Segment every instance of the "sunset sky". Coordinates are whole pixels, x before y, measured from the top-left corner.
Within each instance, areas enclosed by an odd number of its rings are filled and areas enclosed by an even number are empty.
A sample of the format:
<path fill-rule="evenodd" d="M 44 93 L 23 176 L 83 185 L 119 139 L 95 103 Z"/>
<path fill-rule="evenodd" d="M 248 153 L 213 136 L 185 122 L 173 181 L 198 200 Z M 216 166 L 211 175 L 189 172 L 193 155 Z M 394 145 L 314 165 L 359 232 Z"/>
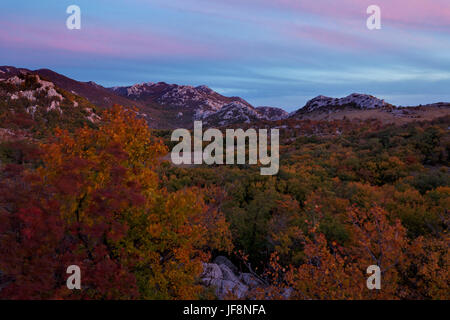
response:
<path fill-rule="evenodd" d="M 264 105 L 281 107 L 290 111 L 304 105 L 306 101 L 320 94 L 339 97 L 355 92 L 372 94 L 398 105 L 412 105 L 450 100 L 450 0 L 167 0 L 88 0 L 55 1 L 43 0 L 1 0 L 0 5 L 0 64 L 34 69 L 48 68 L 80 81 L 92 80 L 104 86 L 130 85 L 135 83 L 164 81 L 171 83 L 195 85 L 204 84 L 227 96 L 240 96 L 256 106 Z M 73 3 L 81 8 L 81 30 L 67 30 L 66 25 L 66 8 Z M 367 7 L 373 4 L 381 7 L 382 30 L 367 30 Z"/>

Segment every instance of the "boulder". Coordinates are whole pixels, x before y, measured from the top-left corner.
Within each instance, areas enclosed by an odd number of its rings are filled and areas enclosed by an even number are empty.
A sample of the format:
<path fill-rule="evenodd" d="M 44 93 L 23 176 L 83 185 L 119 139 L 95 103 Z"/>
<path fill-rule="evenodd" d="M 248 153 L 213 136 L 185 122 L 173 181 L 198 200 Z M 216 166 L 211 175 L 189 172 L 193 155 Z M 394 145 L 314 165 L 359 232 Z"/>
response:
<path fill-rule="evenodd" d="M 221 264 L 220 263 L 219 267 L 221 271 L 223 276 L 223 280 L 226 280 L 231 281 L 236 283 L 240 282 L 239 278 L 235 274 L 227 265 Z"/>
<path fill-rule="evenodd" d="M 229 294 L 234 294 L 238 298 L 244 298 L 249 289 L 248 285 L 242 282 L 238 270 L 229 260 L 224 257 L 214 260 L 214 263 L 203 263 L 203 272 L 200 279 L 203 284 L 208 287 L 215 287 L 215 293 L 219 299 L 223 299 Z M 215 263 L 220 261 L 220 264 Z"/>
<path fill-rule="evenodd" d="M 208 286 L 213 285 L 217 285 L 217 282 L 222 280 L 223 279 L 223 275 L 221 270 L 217 264 L 211 263 L 204 263 L 203 266 L 203 272 L 201 276 L 201 279 L 204 284 Z"/>
<path fill-rule="evenodd" d="M 215 258 L 213 262 L 214 263 L 218 265 L 220 265 L 222 264 L 227 266 L 232 272 L 236 274 L 239 270 L 238 269 L 230 260 L 223 256 L 219 256 Z"/>

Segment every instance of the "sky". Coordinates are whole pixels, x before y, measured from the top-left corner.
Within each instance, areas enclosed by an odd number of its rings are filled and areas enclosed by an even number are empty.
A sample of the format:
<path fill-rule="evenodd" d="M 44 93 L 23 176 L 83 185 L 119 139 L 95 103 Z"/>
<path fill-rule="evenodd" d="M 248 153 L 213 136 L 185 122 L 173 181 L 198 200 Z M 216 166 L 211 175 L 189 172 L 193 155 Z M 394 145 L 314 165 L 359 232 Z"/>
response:
<path fill-rule="evenodd" d="M 240 96 L 255 106 L 276 106 L 291 112 L 303 106 L 308 100 L 318 95 L 342 97 L 354 92 L 371 94 L 397 105 L 415 105 L 450 100 L 450 0 L 149 0 L 38 0 L 0 0 L 0 64 L 33 69 L 48 68 L 80 81 L 94 81 L 104 86 L 119 86 L 145 82 L 164 82 L 191 85 L 206 85 L 226 96 Z M 66 26 L 67 15 L 66 10 L 69 5 L 78 5 L 81 10 L 81 30 L 69 30 Z M 381 10 L 381 29 L 368 30 L 366 22 L 370 15 L 366 11 L 369 5 L 378 5 Z"/>

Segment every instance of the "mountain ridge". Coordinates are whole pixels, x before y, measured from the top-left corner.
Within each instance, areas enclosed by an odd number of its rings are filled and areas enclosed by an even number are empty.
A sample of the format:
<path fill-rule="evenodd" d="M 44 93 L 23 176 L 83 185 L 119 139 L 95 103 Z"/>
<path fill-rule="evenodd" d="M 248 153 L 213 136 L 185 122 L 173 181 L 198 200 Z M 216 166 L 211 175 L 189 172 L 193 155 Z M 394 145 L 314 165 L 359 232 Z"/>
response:
<path fill-rule="evenodd" d="M 163 82 L 145 82 L 128 86 L 104 87 L 92 81 L 83 82 L 72 79 L 49 69 L 30 70 L 25 68 L 18 68 L 10 66 L 0 66 L 0 79 L 4 80 L 25 74 L 36 74 L 41 78 L 51 82 L 57 87 L 84 98 L 94 105 L 103 108 L 109 108 L 116 104 L 138 109 L 140 115 L 146 119 L 150 127 L 158 129 L 187 128 L 192 128 L 193 121 L 198 120 L 204 121 L 205 125 L 222 127 L 230 125 L 256 123 L 262 121 L 281 121 L 290 119 L 305 120 L 317 120 L 358 119 L 362 120 L 374 118 L 386 122 L 403 122 L 432 119 L 436 117 L 448 115 L 450 110 L 450 103 L 443 102 L 409 107 L 398 107 L 374 96 L 366 94 L 356 93 L 340 98 L 335 98 L 319 95 L 307 102 L 304 107 L 290 113 L 280 108 L 265 106 L 255 107 L 241 97 L 229 97 L 222 95 L 205 85 L 198 86 L 171 84 Z"/>
<path fill-rule="evenodd" d="M 117 94 L 144 103 L 154 102 L 166 109 L 175 109 L 178 118 L 182 118 L 186 121 L 201 120 L 210 125 L 226 125 L 238 122 L 245 122 L 263 120 L 277 120 L 288 114 L 280 108 L 270 107 L 255 107 L 241 97 L 234 96 L 230 97 L 224 96 L 205 85 L 195 86 L 186 85 L 170 84 L 163 82 L 147 82 L 129 86 L 115 87 L 107 88 Z"/>

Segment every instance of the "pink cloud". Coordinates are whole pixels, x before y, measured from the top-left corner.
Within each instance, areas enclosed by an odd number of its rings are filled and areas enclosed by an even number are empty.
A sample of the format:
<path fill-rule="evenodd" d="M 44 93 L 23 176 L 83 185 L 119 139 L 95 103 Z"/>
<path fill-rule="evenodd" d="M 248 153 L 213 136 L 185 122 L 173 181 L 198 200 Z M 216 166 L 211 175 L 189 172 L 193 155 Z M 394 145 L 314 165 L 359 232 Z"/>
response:
<path fill-rule="evenodd" d="M 303 27 L 298 27 L 291 30 L 291 36 L 296 37 L 318 43 L 322 45 L 335 47 L 339 47 L 342 49 L 357 49 L 357 50 L 369 48 L 368 41 L 364 41 L 364 38 L 357 37 L 353 35 L 343 33 L 328 29 L 318 27 L 310 26 L 301 26 Z"/>
<path fill-rule="evenodd" d="M 0 25 L 0 41 L 11 46 L 26 48 L 66 50 L 72 52 L 124 57 L 162 57 L 178 56 L 193 57 L 220 57 L 221 53 L 213 47 L 206 44 L 185 39 L 177 36 L 160 34 L 145 31 L 104 28 L 97 27 L 93 28 L 81 28 L 81 30 L 67 30 L 64 25 L 56 26 L 52 24 L 31 23 L 27 24 L 2 21 Z"/>
<path fill-rule="evenodd" d="M 349 0 L 323 0 L 319 1 L 285 0 L 271 1 L 273 0 L 248 0 L 253 2 L 255 6 L 261 5 L 277 8 L 282 8 L 290 10 L 294 10 L 304 13 L 311 13 L 317 15 L 340 19 L 363 19 L 367 6 L 374 4 L 379 6 L 382 10 L 382 17 L 388 21 L 394 23 L 413 26 L 418 28 L 439 27 L 446 27 L 450 26 L 450 0 Z M 237 0 L 230 0 L 237 3 Z"/>
<path fill-rule="evenodd" d="M 420 45 L 435 44 L 439 40 L 436 30 L 450 32 L 450 0 L 302 0 L 217 0 L 213 2 L 209 0 L 174 0 L 164 5 L 171 8 L 176 8 L 189 12 L 212 15 L 221 19 L 227 19 L 268 30 L 274 34 L 266 34 L 267 38 L 277 42 L 284 38 L 287 41 L 298 41 L 307 40 L 303 44 L 313 44 L 347 50 L 377 50 L 413 47 Z M 390 32 L 376 33 L 368 33 L 366 27 L 367 7 L 373 4 L 380 5 L 383 28 L 388 28 Z M 308 16 L 314 17 L 314 24 L 308 23 Z"/>

